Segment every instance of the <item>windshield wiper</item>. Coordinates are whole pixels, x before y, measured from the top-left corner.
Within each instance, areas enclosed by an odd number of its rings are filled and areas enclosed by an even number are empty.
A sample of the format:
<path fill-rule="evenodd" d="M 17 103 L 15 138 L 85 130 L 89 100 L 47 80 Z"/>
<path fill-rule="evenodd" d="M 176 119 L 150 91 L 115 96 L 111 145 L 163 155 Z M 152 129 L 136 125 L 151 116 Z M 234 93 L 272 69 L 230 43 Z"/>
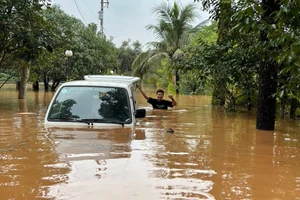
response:
<path fill-rule="evenodd" d="M 88 120 L 81 119 L 67 118 L 62 117 L 60 118 L 51 118 L 51 120 L 62 120 L 66 122 L 80 122 L 85 123 L 89 125 L 93 125 L 92 121 Z"/>
<path fill-rule="evenodd" d="M 61 120 L 67 122 L 80 122 L 85 123 L 89 125 L 93 126 L 93 123 L 97 122 L 104 123 L 121 124 L 120 125 L 124 126 L 124 123 L 122 122 L 115 121 L 104 119 L 94 118 L 82 119 L 66 118 L 63 117 L 59 118 L 51 118 L 51 120 Z"/>
<path fill-rule="evenodd" d="M 104 119 L 95 118 L 92 118 L 88 119 L 81 119 L 81 121 L 93 123 L 93 122 L 108 123 L 119 124 L 123 126 L 124 126 L 124 123 L 122 122 L 115 121 Z"/>

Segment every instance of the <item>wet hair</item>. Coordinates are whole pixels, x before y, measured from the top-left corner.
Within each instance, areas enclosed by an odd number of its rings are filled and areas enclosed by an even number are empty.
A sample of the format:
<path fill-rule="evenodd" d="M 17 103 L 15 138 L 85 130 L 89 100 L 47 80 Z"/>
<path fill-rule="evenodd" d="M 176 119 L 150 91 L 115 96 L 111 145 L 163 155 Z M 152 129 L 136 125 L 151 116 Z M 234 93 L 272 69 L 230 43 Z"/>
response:
<path fill-rule="evenodd" d="M 156 92 L 156 94 L 161 93 L 165 94 L 164 93 L 164 90 L 160 89 L 159 88 Z"/>

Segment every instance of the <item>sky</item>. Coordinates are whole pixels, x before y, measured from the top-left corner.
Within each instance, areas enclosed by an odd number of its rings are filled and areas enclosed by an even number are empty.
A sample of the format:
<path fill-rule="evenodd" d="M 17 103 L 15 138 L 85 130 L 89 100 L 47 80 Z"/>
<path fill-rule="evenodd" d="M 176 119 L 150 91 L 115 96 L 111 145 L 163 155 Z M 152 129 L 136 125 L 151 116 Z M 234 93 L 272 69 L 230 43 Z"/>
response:
<path fill-rule="evenodd" d="M 148 42 L 156 40 L 155 36 L 144 27 L 150 24 L 156 24 L 157 17 L 152 13 L 152 10 L 155 5 L 160 5 L 164 0 L 109 0 L 109 6 L 104 8 L 103 23 L 105 36 L 113 37 L 113 41 L 118 48 L 123 41 L 130 39 L 134 41 L 138 40 L 143 46 Z M 98 29 L 99 31 L 100 22 L 98 19 L 98 12 L 101 9 L 100 0 L 52 0 L 52 4 L 58 4 L 67 14 L 72 15 L 87 24 L 94 23 L 98 25 Z M 197 3 L 199 10 L 199 18 L 194 21 L 195 25 L 209 18 L 209 16 L 206 12 L 202 12 L 200 3 Z M 193 0 L 181 0 L 180 2 L 184 5 L 193 2 Z M 173 3 L 174 1 L 170 0 L 167 2 Z"/>

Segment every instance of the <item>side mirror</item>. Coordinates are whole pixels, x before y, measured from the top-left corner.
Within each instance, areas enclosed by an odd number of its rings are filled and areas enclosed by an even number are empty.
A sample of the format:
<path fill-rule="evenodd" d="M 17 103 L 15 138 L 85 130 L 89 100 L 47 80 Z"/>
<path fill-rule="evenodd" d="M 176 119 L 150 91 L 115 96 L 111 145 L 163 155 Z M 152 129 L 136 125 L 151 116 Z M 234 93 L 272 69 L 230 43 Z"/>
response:
<path fill-rule="evenodd" d="M 142 118 L 146 116 L 146 110 L 144 109 L 137 109 L 135 113 L 135 118 Z"/>

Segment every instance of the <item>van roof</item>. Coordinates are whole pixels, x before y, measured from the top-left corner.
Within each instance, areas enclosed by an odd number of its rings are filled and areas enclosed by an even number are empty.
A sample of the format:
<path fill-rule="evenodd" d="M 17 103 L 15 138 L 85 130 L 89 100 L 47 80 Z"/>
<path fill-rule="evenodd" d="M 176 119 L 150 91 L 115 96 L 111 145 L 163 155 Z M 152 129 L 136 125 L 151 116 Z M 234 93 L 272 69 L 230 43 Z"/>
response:
<path fill-rule="evenodd" d="M 85 75 L 84 78 L 84 80 L 90 81 L 103 82 L 114 82 L 126 84 L 132 84 L 141 80 L 140 79 L 139 77 L 128 76 L 114 75 Z"/>

